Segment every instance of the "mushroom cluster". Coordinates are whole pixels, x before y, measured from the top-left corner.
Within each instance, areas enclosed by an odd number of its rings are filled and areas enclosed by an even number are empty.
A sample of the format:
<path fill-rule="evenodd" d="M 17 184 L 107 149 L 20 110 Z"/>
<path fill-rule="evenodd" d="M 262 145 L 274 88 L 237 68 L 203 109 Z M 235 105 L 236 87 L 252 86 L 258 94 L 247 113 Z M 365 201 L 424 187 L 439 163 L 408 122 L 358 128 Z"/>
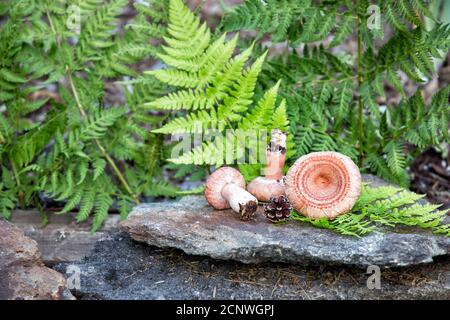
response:
<path fill-rule="evenodd" d="M 265 177 L 259 177 L 250 182 L 246 191 L 244 177 L 237 170 L 230 167 L 223 167 L 215 171 L 207 180 L 205 188 L 205 196 L 210 205 L 217 209 L 226 209 L 231 207 L 235 212 L 239 213 L 242 220 L 249 220 L 254 217 L 258 207 L 258 201 L 267 202 L 264 207 L 265 214 L 270 221 L 275 222 L 287 220 L 290 215 L 291 208 L 308 217 L 315 219 L 324 218 L 333 219 L 350 211 L 359 197 L 361 189 L 361 175 L 357 166 L 350 158 L 337 152 L 316 152 L 300 157 L 289 169 L 284 181 L 283 169 L 286 153 L 286 134 L 275 128 L 271 134 L 271 140 L 267 150 L 267 167 Z"/>

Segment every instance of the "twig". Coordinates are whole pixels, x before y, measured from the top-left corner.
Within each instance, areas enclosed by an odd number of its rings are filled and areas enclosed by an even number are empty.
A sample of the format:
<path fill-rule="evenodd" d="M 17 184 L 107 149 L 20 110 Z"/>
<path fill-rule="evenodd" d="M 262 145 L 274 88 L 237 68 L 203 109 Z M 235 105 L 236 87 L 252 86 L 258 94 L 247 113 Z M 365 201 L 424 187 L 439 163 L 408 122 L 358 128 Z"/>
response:
<path fill-rule="evenodd" d="M 263 284 L 251 281 L 240 280 L 226 279 L 225 280 L 227 281 L 237 283 L 253 285 L 260 286 L 268 286 L 267 284 Z"/>
<path fill-rule="evenodd" d="M 302 285 L 301 282 L 300 276 L 297 275 L 293 273 L 287 271 L 281 270 L 280 272 L 290 276 L 299 280 L 298 286 L 299 286 L 301 290 L 307 298 L 308 300 L 312 300 L 311 296 L 310 296 Z"/>
<path fill-rule="evenodd" d="M 281 280 L 281 277 L 279 277 L 276 282 L 271 292 L 271 298 L 273 297 L 274 293 L 277 288 L 278 285 Z"/>

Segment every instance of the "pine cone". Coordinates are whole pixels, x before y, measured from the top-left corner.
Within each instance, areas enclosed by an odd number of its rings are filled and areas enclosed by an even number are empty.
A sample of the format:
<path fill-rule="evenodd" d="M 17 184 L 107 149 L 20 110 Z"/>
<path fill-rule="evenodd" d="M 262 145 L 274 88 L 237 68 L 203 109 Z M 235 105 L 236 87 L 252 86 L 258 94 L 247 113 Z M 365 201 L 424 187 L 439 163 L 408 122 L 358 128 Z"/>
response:
<path fill-rule="evenodd" d="M 274 197 L 271 197 L 268 203 L 264 204 L 264 210 L 267 218 L 272 222 L 278 222 L 287 220 L 290 216 L 292 208 L 286 196 L 278 196 Z"/>

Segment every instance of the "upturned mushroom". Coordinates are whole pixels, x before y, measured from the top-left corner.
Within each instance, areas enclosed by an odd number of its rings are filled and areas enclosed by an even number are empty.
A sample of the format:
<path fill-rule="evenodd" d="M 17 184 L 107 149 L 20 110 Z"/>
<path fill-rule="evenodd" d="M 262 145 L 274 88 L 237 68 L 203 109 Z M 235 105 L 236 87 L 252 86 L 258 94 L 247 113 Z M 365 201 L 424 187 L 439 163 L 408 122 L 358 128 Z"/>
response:
<path fill-rule="evenodd" d="M 266 152 L 267 165 L 266 170 L 265 177 L 257 177 L 249 183 L 247 190 L 259 200 L 267 203 L 272 197 L 277 197 L 285 195 L 285 188 L 283 180 L 283 170 L 286 154 L 286 133 L 285 133 L 278 129 L 273 129 L 271 133 L 271 139 Z"/>
<path fill-rule="evenodd" d="M 293 208 L 305 216 L 316 219 L 325 217 L 329 219 L 333 219 L 340 215 L 344 214 L 351 210 L 360 195 L 361 187 L 361 175 L 357 166 L 349 157 L 336 152 L 316 152 L 300 157 L 289 170 L 286 176 L 285 187 L 286 185 L 286 194 Z"/>
<path fill-rule="evenodd" d="M 245 182 L 244 178 L 238 170 L 230 167 L 222 167 L 211 174 L 206 181 L 205 190 L 205 198 L 212 207 L 219 210 L 231 208 L 240 215 L 240 219 L 247 220 L 253 218 L 258 206 L 258 201 L 255 197 L 245 190 Z"/>

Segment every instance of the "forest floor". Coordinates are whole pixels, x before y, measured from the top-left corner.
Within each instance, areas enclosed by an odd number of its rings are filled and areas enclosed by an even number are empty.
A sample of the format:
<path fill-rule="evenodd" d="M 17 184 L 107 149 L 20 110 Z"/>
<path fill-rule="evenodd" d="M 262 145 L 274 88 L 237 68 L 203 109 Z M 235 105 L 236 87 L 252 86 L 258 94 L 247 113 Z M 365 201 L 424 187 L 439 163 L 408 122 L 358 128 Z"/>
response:
<path fill-rule="evenodd" d="M 439 257 L 431 264 L 402 268 L 382 269 L 379 289 L 368 286 L 370 279 L 366 269 L 338 266 L 323 266 L 309 267 L 280 263 L 267 263 L 249 265 L 233 261 L 222 261 L 200 256 L 188 255 L 176 249 L 163 249 L 135 242 L 125 233 L 116 233 L 108 239 L 99 242 L 89 256 L 80 263 L 62 263 L 52 267 L 63 274 L 74 266 L 78 267 L 82 276 L 80 290 L 72 290 L 72 294 L 78 299 L 235 299 L 298 299 L 302 300 L 337 299 L 450 299 L 450 257 Z"/>
<path fill-rule="evenodd" d="M 446 209 L 450 208 L 450 152 L 445 158 L 433 149 L 428 149 L 418 157 L 414 161 L 411 166 L 411 174 L 412 178 L 411 189 L 416 192 L 422 194 L 426 194 L 431 203 L 443 204 L 442 209 Z"/>

